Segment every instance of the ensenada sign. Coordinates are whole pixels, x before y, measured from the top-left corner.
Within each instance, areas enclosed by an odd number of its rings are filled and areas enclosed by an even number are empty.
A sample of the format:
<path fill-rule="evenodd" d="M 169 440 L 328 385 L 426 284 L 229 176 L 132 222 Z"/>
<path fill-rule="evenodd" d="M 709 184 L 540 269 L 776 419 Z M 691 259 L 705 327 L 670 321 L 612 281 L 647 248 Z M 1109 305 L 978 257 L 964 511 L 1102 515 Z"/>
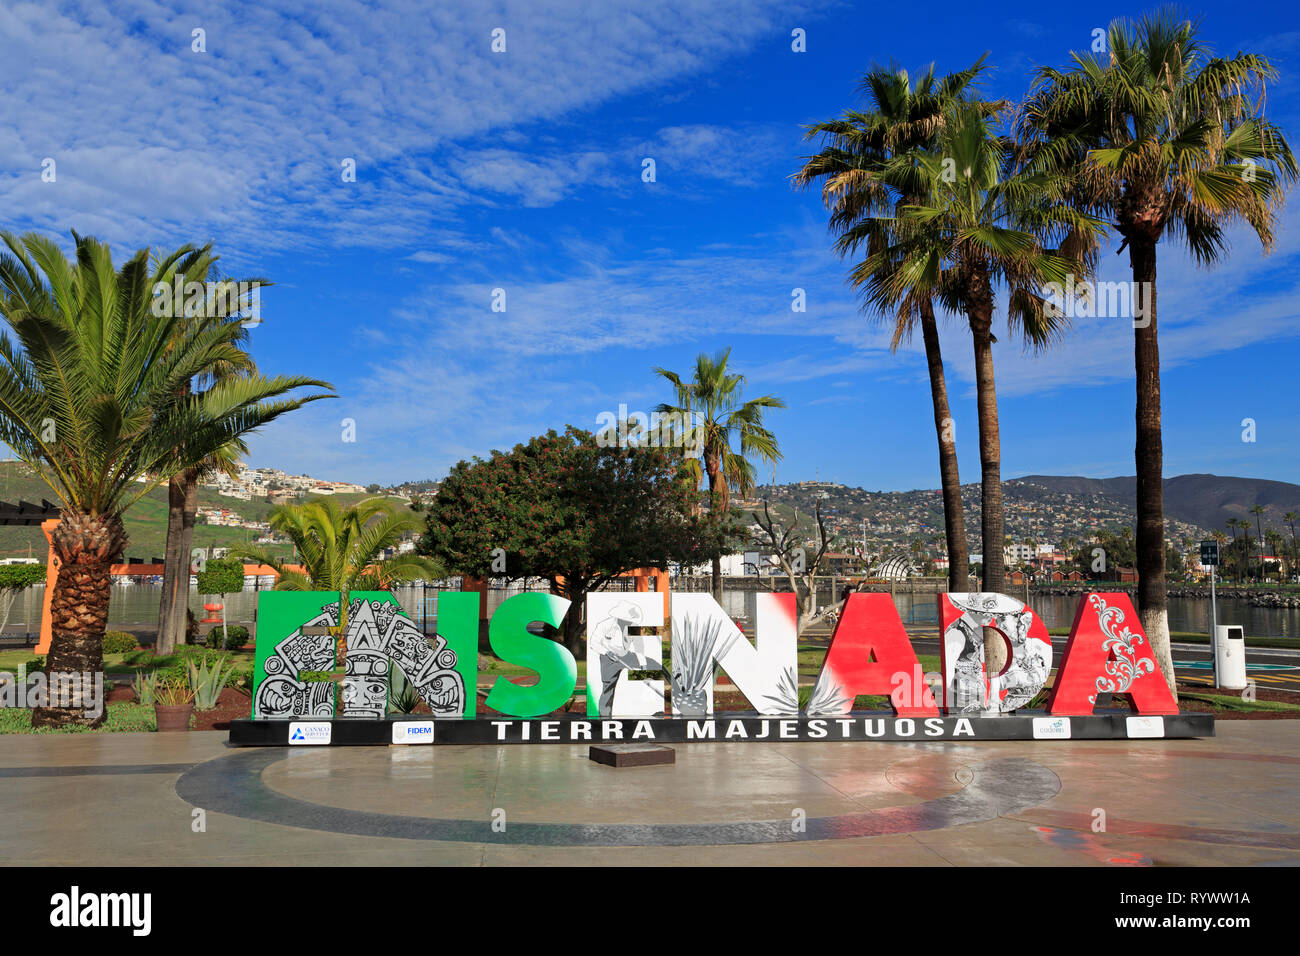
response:
<path fill-rule="evenodd" d="M 354 592 L 350 599 L 341 714 L 335 714 L 335 684 L 301 679 L 304 672 L 332 670 L 339 595 L 331 592 L 267 592 L 260 595 L 252 720 L 232 722 L 232 743 L 293 746 L 292 730 L 324 723 L 313 744 L 406 744 L 757 741 L 1076 739 L 1212 736 L 1212 716 L 1180 713 L 1149 648 L 1130 600 L 1123 592 L 1083 595 L 1050 692 L 1042 710 L 1025 710 L 1043 689 L 1054 664 L 1052 643 L 1043 622 L 1021 601 L 997 593 L 938 594 L 941 670 L 925 675 L 889 594 L 850 594 L 815 684 L 803 699 L 799 693 L 794 595 L 756 594 L 755 640 L 751 643 L 709 594 L 595 593 L 587 595 L 587 714 L 556 714 L 574 698 L 577 663 L 566 647 L 527 629 L 533 623 L 560 626 L 570 602 L 551 594 L 524 593 L 505 600 L 489 621 L 489 646 L 501 660 L 535 671 L 538 679 L 526 687 L 499 676 L 483 702 L 494 714 L 477 713 L 478 593 L 443 592 L 438 599 L 437 634 L 425 638 L 389 592 Z M 388 715 L 389 683 L 399 671 L 428 708 L 430 714 Z M 714 711 L 714 668 L 724 672 L 752 710 Z M 1004 637 L 1009 664 L 991 677 L 984 665 L 986 627 Z M 854 701 L 861 695 L 887 696 L 891 712 L 855 712 Z M 1093 712 L 1102 693 L 1124 697 L 1131 711 Z M 669 655 L 655 630 L 669 624 Z"/>

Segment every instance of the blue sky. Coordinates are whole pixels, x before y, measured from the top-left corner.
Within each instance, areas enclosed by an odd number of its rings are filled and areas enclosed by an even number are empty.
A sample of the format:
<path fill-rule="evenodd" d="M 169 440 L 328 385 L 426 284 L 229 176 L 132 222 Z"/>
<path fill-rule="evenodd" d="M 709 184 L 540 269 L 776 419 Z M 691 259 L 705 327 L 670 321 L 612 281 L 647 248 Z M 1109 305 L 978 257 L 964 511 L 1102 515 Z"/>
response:
<path fill-rule="evenodd" d="M 340 397 L 297 412 L 251 439 L 251 462 L 338 479 L 388 482 L 442 476 L 452 463 L 569 423 L 593 429 L 601 411 L 649 409 L 669 396 L 652 366 L 688 371 L 698 353 L 728 347 L 752 394 L 777 393 L 790 405 L 769 418 L 785 452 L 776 480 L 831 479 L 876 490 L 938 486 L 927 377 L 919 340 L 891 355 L 886 328 L 860 309 L 830 242 L 819 195 L 795 193 L 787 179 L 810 149 L 800 127 L 854 106 L 856 81 L 872 61 L 955 70 L 990 52 L 988 93 L 1021 98 L 1037 65 L 1064 65 L 1069 50 L 1088 47 L 1093 29 L 1152 6 L 938 2 L 921 5 L 773 4 L 755 0 L 636 3 L 223 3 L 120 1 L 113 4 L 15 3 L 0 9 L 0 58 L 7 64 L 0 107 L 0 222 L 7 230 L 97 234 L 123 256 L 136 248 L 214 240 L 230 274 L 271 278 L 251 347 L 264 371 L 308 374 L 333 381 Z M 1198 471 L 1300 481 L 1300 296 L 1300 195 L 1293 194 L 1271 256 L 1247 235 L 1235 236 L 1230 259 L 1211 272 L 1196 269 L 1174 243 L 1162 243 L 1159 278 L 1167 476 Z M 1005 335 L 996 350 L 1004 474 L 1133 474 L 1132 334 L 1128 319 L 1080 319 L 1059 350 L 1031 357 Z M 1268 56 L 1282 74 L 1268 94 L 1269 116 L 1300 140 L 1300 16 L 1291 3 L 1187 7 L 1216 53 L 1246 49 Z M 961 322 L 949 320 L 942 333 L 964 481 L 978 479 L 972 352 Z M 1106 254 L 1102 278 L 1127 279 L 1127 258 Z M 807 312 L 791 312 L 793 288 L 805 289 Z M 1256 420 L 1256 442 L 1242 442 L 1242 419 Z M 490 310 L 495 288 L 506 290 L 506 313 Z M 44 158 L 56 160 L 56 182 L 41 181 Z M 642 182 L 644 158 L 655 159 L 657 182 Z M 806 53 L 791 50 L 793 29 L 806 31 Z M 505 53 L 490 50 L 495 28 L 505 30 Z M 343 160 L 355 160 L 356 182 L 343 181 Z M 355 420 L 355 442 L 343 441 L 343 419 Z"/>

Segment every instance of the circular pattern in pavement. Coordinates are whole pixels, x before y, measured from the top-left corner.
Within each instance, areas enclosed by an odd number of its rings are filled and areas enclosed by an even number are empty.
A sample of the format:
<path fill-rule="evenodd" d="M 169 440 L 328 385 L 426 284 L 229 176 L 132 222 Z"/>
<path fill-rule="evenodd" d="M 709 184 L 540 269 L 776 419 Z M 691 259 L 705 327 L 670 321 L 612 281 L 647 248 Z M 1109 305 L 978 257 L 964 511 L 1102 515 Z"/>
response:
<path fill-rule="evenodd" d="M 976 765 L 958 791 L 920 803 L 828 817 L 808 818 L 797 832 L 790 818 L 760 821 L 674 824 L 512 822 L 501 832 L 494 832 L 491 820 L 417 817 L 340 808 L 289 797 L 270 788 L 262 780 L 262 769 L 286 757 L 279 749 L 242 750 L 198 765 L 179 776 L 175 792 L 193 806 L 250 820 L 351 835 L 469 843 L 550 846 L 702 846 L 780 843 L 857 838 L 938 830 L 1014 814 L 1047 801 L 1060 792 L 1060 780 L 1049 768 L 1021 758 L 994 759 Z"/>

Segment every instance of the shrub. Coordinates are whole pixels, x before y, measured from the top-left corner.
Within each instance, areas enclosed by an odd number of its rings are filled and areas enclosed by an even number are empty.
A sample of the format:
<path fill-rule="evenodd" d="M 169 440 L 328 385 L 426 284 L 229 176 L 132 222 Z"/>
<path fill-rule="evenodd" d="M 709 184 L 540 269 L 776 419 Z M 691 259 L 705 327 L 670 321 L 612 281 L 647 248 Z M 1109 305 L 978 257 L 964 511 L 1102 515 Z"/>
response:
<path fill-rule="evenodd" d="M 241 669 L 229 668 L 225 676 L 225 685 L 251 695 L 253 686 L 254 674 L 253 668 L 251 666 Z"/>
<path fill-rule="evenodd" d="M 155 671 L 159 684 L 163 684 L 188 683 L 188 670 L 185 663 L 182 659 L 159 668 Z"/>
<path fill-rule="evenodd" d="M 118 631 L 107 631 L 104 636 L 103 643 L 103 654 L 125 654 L 136 650 L 138 643 L 137 639 L 129 633 Z"/>
<path fill-rule="evenodd" d="M 206 561 L 204 569 L 197 574 L 197 587 L 200 594 L 221 595 L 242 591 L 244 580 L 244 570 L 242 560 L 235 558 L 219 558 Z"/>
<path fill-rule="evenodd" d="M 159 705 L 170 706 L 189 704 L 194 701 L 194 693 L 185 678 L 178 680 L 160 677 L 155 689 L 155 703 Z"/>
<path fill-rule="evenodd" d="M 133 678 L 132 686 L 139 704 L 153 706 L 157 681 L 157 672 L 137 671 Z"/>
<path fill-rule="evenodd" d="M 209 667 L 209 661 L 205 655 L 201 663 L 197 663 L 193 656 L 187 661 L 188 685 L 193 694 L 193 698 L 196 710 L 204 711 L 214 709 L 218 702 L 220 693 L 226 684 L 222 671 L 225 659 L 219 656 L 213 662 L 214 666 Z"/>
<path fill-rule="evenodd" d="M 226 650 L 237 650 L 249 641 L 249 633 L 246 627 L 239 625 L 230 625 L 225 629 L 227 633 L 224 646 Z M 222 646 L 223 630 L 222 626 L 216 624 L 209 633 L 205 643 L 208 648 L 217 648 Z"/>
<path fill-rule="evenodd" d="M 26 662 L 25 669 L 26 673 L 31 674 L 37 672 L 45 672 L 46 660 L 44 656 L 38 656 L 33 658 Z"/>
<path fill-rule="evenodd" d="M 411 714 L 421 701 L 416 689 L 400 670 L 394 669 L 388 695 L 389 711 L 404 714 Z"/>

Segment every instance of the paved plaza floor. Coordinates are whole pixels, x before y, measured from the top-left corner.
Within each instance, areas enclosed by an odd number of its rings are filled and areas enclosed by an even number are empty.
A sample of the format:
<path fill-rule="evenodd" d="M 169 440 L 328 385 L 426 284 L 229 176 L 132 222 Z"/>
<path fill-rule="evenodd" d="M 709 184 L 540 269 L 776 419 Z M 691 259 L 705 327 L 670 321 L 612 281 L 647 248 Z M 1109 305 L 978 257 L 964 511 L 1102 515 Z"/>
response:
<path fill-rule="evenodd" d="M 586 746 L 230 748 L 223 733 L 0 736 L 0 860 L 7 864 L 100 865 L 592 864 L 1100 866 L 1300 864 L 1300 721 L 1221 721 L 1212 740 L 963 743 L 695 743 L 676 746 L 676 765 L 616 769 L 589 761 Z"/>

